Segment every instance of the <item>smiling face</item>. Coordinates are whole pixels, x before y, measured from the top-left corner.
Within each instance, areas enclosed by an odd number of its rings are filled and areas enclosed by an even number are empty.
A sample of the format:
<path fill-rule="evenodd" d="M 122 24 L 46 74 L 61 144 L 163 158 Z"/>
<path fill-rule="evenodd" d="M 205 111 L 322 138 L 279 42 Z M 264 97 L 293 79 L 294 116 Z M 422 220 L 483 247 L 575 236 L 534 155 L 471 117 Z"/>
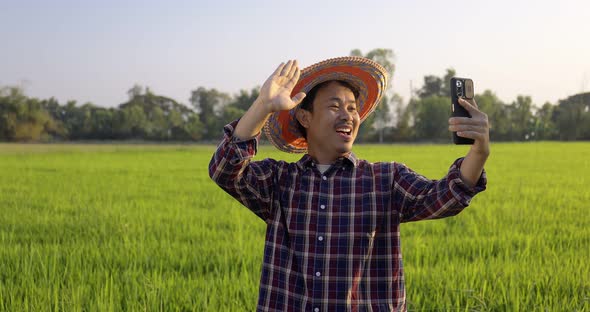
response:
<path fill-rule="evenodd" d="M 360 119 L 355 95 L 351 89 L 337 81 L 332 81 L 323 85 L 318 89 L 312 104 L 312 109 L 309 111 L 302 109 L 298 110 L 297 117 L 301 125 L 305 128 L 308 145 L 308 153 L 322 164 L 329 164 L 338 158 L 349 153 L 352 149 L 353 143 L 357 135 L 360 123 Z"/>

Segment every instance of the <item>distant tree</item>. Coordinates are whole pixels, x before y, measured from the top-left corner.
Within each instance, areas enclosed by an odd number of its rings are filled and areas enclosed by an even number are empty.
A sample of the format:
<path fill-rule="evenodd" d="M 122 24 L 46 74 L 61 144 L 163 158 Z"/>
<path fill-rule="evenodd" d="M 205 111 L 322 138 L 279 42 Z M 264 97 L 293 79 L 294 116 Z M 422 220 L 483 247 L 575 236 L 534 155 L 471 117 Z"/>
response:
<path fill-rule="evenodd" d="M 448 68 L 443 78 L 442 79 L 442 86 L 440 96 L 449 97 L 450 97 L 450 84 L 451 78 L 455 77 L 456 75 L 456 71 L 452 68 Z"/>
<path fill-rule="evenodd" d="M 510 122 L 510 126 L 509 135 L 512 140 L 529 140 L 534 130 L 535 121 L 533 117 L 532 110 L 533 104 L 530 96 L 522 96 L 518 95 L 516 100 L 508 106 L 508 115 Z"/>
<path fill-rule="evenodd" d="M 450 105 L 449 98 L 440 96 L 433 95 L 419 100 L 420 102 L 417 108 L 417 112 L 415 122 L 416 137 L 421 140 L 448 140 L 450 136 L 448 129 L 449 107 Z"/>
<path fill-rule="evenodd" d="M 434 75 L 430 75 L 424 76 L 423 86 L 417 91 L 418 97 L 422 99 L 434 96 L 446 97 L 450 98 L 450 79 L 456 76 L 456 71 L 452 68 L 447 68 L 444 76 L 440 77 Z"/>
<path fill-rule="evenodd" d="M 510 136 L 511 122 L 508 117 L 508 107 L 490 90 L 485 90 L 483 93 L 475 95 L 475 100 L 478 105 L 479 109 L 487 114 L 490 125 L 490 140 L 509 140 Z"/>
<path fill-rule="evenodd" d="M 46 110 L 38 99 L 26 97 L 22 89 L 18 87 L 8 87 L 0 89 L 0 139 L 7 141 L 49 141 L 53 139 L 52 134 L 59 132 L 59 128 L 56 122 Z"/>
<path fill-rule="evenodd" d="M 424 77 L 424 83 L 422 88 L 418 92 L 419 98 L 423 99 L 434 96 L 440 96 L 444 92 L 443 87 L 443 82 L 442 78 L 433 75 L 429 75 Z"/>
<path fill-rule="evenodd" d="M 398 104 L 396 110 L 396 115 L 398 116 L 394 130 L 394 140 L 399 141 L 426 140 L 448 140 L 450 136 L 448 130 L 448 118 L 450 115 L 450 79 L 456 75 L 456 71 L 450 67 L 441 78 L 432 74 L 424 76 L 424 81 L 423 85 L 416 93 L 417 97 L 412 97 L 405 108 Z"/>
<path fill-rule="evenodd" d="M 415 99 L 410 99 L 410 100 L 407 106 L 404 106 L 403 100 L 400 96 L 396 94 L 392 100 L 394 104 L 395 110 L 395 116 L 396 116 L 394 129 L 392 129 L 391 138 L 392 142 L 397 142 L 410 141 L 414 139 L 415 135 L 414 123 L 415 111 L 412 109 L 416 107 L 415 103 Z"/>
<path fill-rule="evenodd" d="M 92 106 L 90 109 L 90 118 L 85 120 L 85 124 L 86 136 L 88 139 L 99 140 L 111 140 L 116 139 L 113 124 L 113 120 L 115 112 L 115 109 L 111 108 L 96 107 Z"/>
<path fill-rule="evenodd" d="M 369 115 L 360 128 L 358 136 L 360 142 L 376 140 L 380 143 L 382 143 L 386 135 L 385 131 L 390 125 L 392 118 L 389 100 L 399 95 L 391 92 L 391 85 L 390 83 L 387 87 L 381 100 L 377 105 L 373 114 Z M 370 51 L 364 55 L 359 49 L 355 49 L 350 52 L 350 56 L 358 56 L 370 59 L 380 64 L 387 72 L 391 81 L 395 71 L 395 53 L 390 49 L 377 48 Z"/>
<path fill-rule="evenodd" d="M 69 139 L 67 130 L 65 126 L 64 111 L 64 107 L 60 105 L 58 101 L 54 97 L 50 97 L 52 98 L 41 100 L 40 102 L 42 109 L 49 114 L 53 121 L 53 125 L 52 129 L 48 130 L 49 136 L 56 140 L 65 140 Z"/>
<path fill-rule="evenodd" d="M 5 87 L 0 90 L 0 139 L 3 141 L 11 141 L 15 139 L 16 129 L 19 122 L 19 117 L 22 118 L 23 111 L 20 107 L 24 107 L 24 103 L 26 99 L 21 89 L 16 87 Z"/>
<path fill-rule="evenodd" d="M 240 92 L 231 98 L 227 104 L 223 106 L 221 114 L 221 123 L 225 124 L 237 119 L 241 117 L 249 108 L 259 96 L 259 87 L 255 87 L 250 90 L 240 90 Z"/>
<path fill-rule="evenodd" d="M 220 118 L 223 112 L 223 109 L 230 100 L 230 96 L 215 89 L 207 89 L 203 87 L 200 87 L 192 91 L 190 101 L 191 105 L 195 108 L 199 118 L 199 120 L 203 127 L 202 137 L 207 140 L 219 140 L 222 134 L 220 129 L 223 125 L 223 121 Z"/>
<path fill-rule="evenodd" d="M 175 136 L 176 140 L 184 140 L 183 137 L 193 141 L 198 141 L 203 139 L 202 132 L 203 134 L 203 126 L 196 114 L 192 114 L 184 124 L 182 128 L 178 130 L 179 133 Z M 173 129 L 173 133 L 177 130 Z"/>
<path fill-rule="evenodd" d="M 140 86 L 142 85 L 135 84 L 127 91 L 128 97 L 130 100 L 143 95 L 144 93 L 144 87 Z"/>
<path fill-rule="evenodd" d="M 68 138 L 72 140 L 78 140 L 84 138 L 82 133 L 84 128 L 84 124 L 86 117 L 86 112 L 81 108 L 75 105 L 77 104 L 75 100 L 71 100 L 66 103 L 58 112 L 57 116 L 62 123 L 66 131 Z"/>
<path fill-rule="evenodd" d="M 142 107 L 138 105 L 129 105 L 124 107 L 120 107 L 119 120 L 119 128 L 117 129 L 124 139 L 139 139 L 146 138 L 148 133 L 148 121 L 144 111 Z"/>
<path fill-rule="evenodd" d="M 114 123 L 117 129 L 117 133 L 123 137 L 128 138 L 155 140 L 181 140 L 192 139 L 201 137 L 201 131 L 198 132 L 194 129 L 190 129 L 197 124 L 191 118 L 195 116 L 194 111 L 170 98 L 153 93 L 150 89 L 135 85 L 128 92 L 129 100 L 119 106 L 120 112 Z"/>
<path fill-rule="evenodd" d="M 590 92 L 573 95 L 559 102 L 553 113 L 552 119 L 555 123 L 559 132 L 559 138 L 562 140 L 586 140 L 590 139 Z"/>
<path fill-rule="evenodd" d="M 383 143 L 386 129 L 390 126 L 390 123 L 392 119 L 390 112 L 389 97 L 385 94 L 382 99 L 381 104 L 375 108 L 375 112 L 373 113 L 374 117 L 374 128 L 377 134 L 378 140 L 379 143 Z"/>
<path fill-rule="evenodd" d="M 246 112 L 249 108 L 259 96 L 259 91 L 260 87 L 255 87 L 249 90 L 240 90 L 238 94 L 234 96 L 228 105 Z"/>
<path fill-rule="evenodd" d="M 535 112 L 534 139 L 539 140 L 553 140 L 558 138 L 557 128 L 552 118 L 555 107 L 551 103 L 547 102 Z"/>
<path fill-rule="evenodd" d="M 395 137 L 397 141 L 420 140 L 434 140 L 436 141 L 447 140 L 451 137 L 448 131 L 448 119 L 450 115 L 450 79 L 456 75 L 455 69 L 448 68 L 444 76 L 440 77 L 433 75 L 425 75 L 423 86 L 416 93 L 418 97 L 412 97 L 405 108 L 398 105 L 397 111 L 398 117 L 394 131 L 396 132 Z"/>

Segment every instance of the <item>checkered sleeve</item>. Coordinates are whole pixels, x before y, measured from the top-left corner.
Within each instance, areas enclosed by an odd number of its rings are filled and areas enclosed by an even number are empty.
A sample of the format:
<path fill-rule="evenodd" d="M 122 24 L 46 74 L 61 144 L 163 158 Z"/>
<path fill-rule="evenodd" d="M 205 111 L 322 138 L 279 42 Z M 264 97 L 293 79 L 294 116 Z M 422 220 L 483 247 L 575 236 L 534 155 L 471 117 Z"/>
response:
<path fill-rule="evenodd" d="M 460 170 L 461 164 L 464 158 L 458 158 L 451 166 L 446 176 L 439 180 L 430 180 L 416 173 L 402 164 L 394 163 L 393 201 L 395 205 L 399 210 L 401 221 L 406 222 L 442 218 L 456 215 L 469 205 L 472 198 L 478 193 L 486 189 L 487 180 L 485 169 L 474 187 L 470 187 L 465 184 L 460 177 Z"/>
<path fill-rule="evenodd" d="M 276 165 L 276 161 L 269 159 L 255 162 L 251 160 L 257 152 L 258 136 L 254 138 L 245 140 L 241 140 L 233 136 L 234 130 L 238 122 L 237 120 L 224 127 L 224 137 L 213 156 L 209 165 L 209 174 L 212 180 L 228 193 L 266 222 L 270 217 L 271 195 L 271 188 L 274 169 Z"/>

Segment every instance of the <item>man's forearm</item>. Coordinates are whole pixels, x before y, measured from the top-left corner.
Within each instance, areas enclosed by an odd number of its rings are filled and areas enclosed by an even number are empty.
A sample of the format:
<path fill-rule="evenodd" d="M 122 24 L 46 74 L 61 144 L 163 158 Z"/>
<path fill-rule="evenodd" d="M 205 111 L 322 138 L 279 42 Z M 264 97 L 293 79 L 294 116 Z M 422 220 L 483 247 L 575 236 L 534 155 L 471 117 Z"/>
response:
<path fill-rule="evenodd" d="M 259 134 L 265 123 L 269 117 L 271 113 L 265 105 L 258 99 L 257 99 L 239 121 L 236 127 L 234 132 L 234 136 L 238 138 L 243 140 L 252 138 Z"/>
<path fill-rule="evenodd" d="M 476 185 L 483 171 L 484 166 L 487 159 L 490 153 L 486 153 L 476 152 L 472 148 L 462 162 L 460 170 L 461 174 L 461 178 L 465 184 L 467 184 L 470 188 Z"/>

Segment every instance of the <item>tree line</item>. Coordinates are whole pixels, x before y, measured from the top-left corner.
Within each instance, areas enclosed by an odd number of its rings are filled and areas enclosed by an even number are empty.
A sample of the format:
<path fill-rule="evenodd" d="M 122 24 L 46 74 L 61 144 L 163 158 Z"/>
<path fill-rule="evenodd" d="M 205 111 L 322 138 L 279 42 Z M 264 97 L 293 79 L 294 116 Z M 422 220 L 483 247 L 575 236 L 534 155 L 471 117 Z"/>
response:
<path fill-rule="evenodd" d="M 204 141 L 213 142 L 221 139 L 223 126 L 243 115 L 258 96 L 258 87 L 231 95 L 212 88 L 199 87 L 192 91 L 188 106 L 166 96 L 156 94 L 147 87 L 135 85 L 128 92 L 128 101 L 113 108 L 100 107 L 88 102 L 79 106 L 75 100 L 60 104 L 55 98 L 43 99 L 28 97 L 20 87 L 0 87 L 0 141 L 11 142 L 50 142 L 88 140 Z M 519 96 L 510 103 L 503 102 L 490 89 L 474 95 L 480 109 L 488 114 L 491 126 L 490 133 L 492 141 L 563 140 L 590 140 L 590 92 L 572 95 L 553 104 L 548 102 L 540 106 L 534 104 L 530 96 Z M 424 76 L 422 87 L 414 91 L 407 103 L 397 94 L 388 89 L 376 110 L 362 125 L 356 142 L 386 142 L 449 141 L 448 120 L 450 112 L 449 81 L 456 73 L 454 69 L 447 69 L 443 76 L 430 75 Z M 389 49 L 375 49 L 365 54 L 358 50 L 351 51 L 351 55 L 362 56 L 372 59 L 383 65 L 392 77 L 395 69 L 393 52 Z"/>

